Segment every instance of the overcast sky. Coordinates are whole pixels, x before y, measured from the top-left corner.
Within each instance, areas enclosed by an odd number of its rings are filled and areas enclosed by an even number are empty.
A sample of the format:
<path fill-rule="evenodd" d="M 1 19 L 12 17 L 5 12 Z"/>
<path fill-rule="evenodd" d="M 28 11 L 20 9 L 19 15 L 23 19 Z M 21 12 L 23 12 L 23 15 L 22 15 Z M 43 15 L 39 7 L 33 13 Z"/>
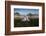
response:
<path fill-rule="evenodd" d="M 27 15 L 29 13 L 35 14 L 39 14 L 39 9 L 30 9 L 18 8 L 14 8 L 14 13 L 18 12 L 19 13 L 22 15 Z"/>

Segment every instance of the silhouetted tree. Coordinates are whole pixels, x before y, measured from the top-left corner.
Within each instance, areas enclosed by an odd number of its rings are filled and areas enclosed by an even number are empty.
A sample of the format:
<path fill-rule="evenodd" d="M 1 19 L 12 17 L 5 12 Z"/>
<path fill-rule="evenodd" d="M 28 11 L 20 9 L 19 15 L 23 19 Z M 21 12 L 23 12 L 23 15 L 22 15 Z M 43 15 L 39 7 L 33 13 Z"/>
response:
<path fill-rule="evenodd" d="M 19 15 L 21 14 L 17 12 L 15 13 L 13 14 L 15 15 Z"/>
<path fill-rule="evenodd" d="M 33 14 L 29 13 L 28 12 L 27 16 L 31 16 Z"/>

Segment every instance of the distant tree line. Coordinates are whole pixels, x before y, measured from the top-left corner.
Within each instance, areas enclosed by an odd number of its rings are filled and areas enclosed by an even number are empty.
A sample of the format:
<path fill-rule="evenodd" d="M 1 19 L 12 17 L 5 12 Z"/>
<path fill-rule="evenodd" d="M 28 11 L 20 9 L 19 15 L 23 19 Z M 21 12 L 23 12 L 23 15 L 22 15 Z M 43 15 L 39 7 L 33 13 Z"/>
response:
<path fill-rule="evenodd" d="M 37 15 L 38 17 L 38 14 L 36 14 L 28 13 L 27 16 L 32 16 Z M 21 15 L 21 14 L 17 12 L 15 13 L 13 14 L 15 15 Z"/>

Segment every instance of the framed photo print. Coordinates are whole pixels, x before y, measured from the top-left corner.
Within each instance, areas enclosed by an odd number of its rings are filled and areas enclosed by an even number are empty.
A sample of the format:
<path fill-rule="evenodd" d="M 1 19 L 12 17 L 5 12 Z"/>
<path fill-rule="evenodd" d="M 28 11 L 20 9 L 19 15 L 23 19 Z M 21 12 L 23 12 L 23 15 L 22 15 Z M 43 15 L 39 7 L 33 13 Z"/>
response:
<path fill-rule="evenodd" d="M 17 34 L 15 35 L 22 34 L 29 34 L 40 33 L 44 33 L 45 31 L 45 8 L 44 3 L 40 3 L 32 2 L 25 2 L 13 1 L 5 1 L 5 34 L 8 35 L 13 35 Z"/>

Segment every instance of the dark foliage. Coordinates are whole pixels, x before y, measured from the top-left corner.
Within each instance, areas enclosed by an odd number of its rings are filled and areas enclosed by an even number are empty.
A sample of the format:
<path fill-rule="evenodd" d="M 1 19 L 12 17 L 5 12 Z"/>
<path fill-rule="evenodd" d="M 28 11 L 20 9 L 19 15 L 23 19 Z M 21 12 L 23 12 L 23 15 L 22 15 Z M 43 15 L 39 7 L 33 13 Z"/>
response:
<path fill-rule="evenodd" d="M 19 15 L 21 14 L 17 12 L 15 13 L 13 14 L 15 15 Z"/>

